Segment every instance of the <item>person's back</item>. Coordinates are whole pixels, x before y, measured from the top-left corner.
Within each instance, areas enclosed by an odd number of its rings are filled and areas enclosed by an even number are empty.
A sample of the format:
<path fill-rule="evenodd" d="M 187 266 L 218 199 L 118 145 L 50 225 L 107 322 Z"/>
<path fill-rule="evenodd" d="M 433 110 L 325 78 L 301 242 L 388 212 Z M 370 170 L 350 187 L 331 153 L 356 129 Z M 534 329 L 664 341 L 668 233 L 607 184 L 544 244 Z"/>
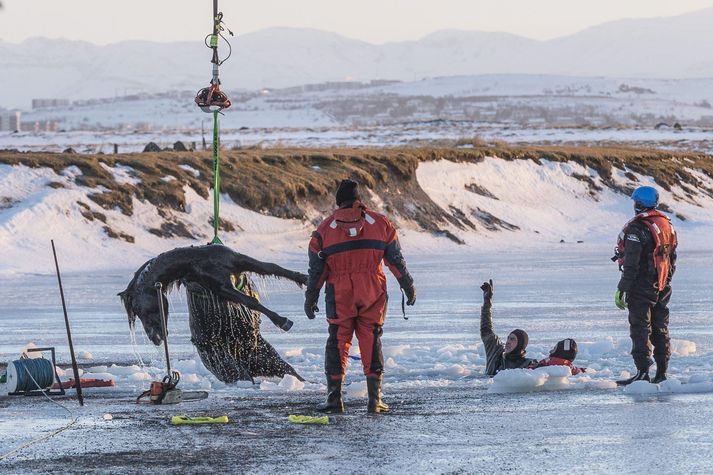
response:
<path fill-rule="evenodd" d="M 314 318 L 320 289 L 326 282 L 325 299 L 329 335 L 325 353 L 325 370 L 328 386 L 328 401 L 317 409 L 324 412 L 344 412 L 344 407 L 341 398 L 341 389 L 353 335 L 357 334 L 369 398 L 368 412 L 385 412 L 389 408 L 381 400 L 381 383 L 384 364 L 380 341 L 388 297 L 386 279 L 382 269 L 382 261 L 386 263 L 408 298 L 408 305 L 415 304 L 416 294 L 412 278 L 406 267 L 394 227 L 385 216 L 370 210 L 359 200 L 357 184 L 350 180 L 344 180 L 337 191 L 336 200 L 339 209 L 321 223 L 312 236 L 309 246 L 309 276 L 305 298 L 305 312 L 309 318 Z"/>
<path fill-rule="evenodd" d="M 653 255 L 656 245 L 653 237 L 646 223 L 640 219 L 634 219 L 627 224 L 624 233 L 628 240 L 638 239 L 639 255 L 637 260 L 635 253 L 628 261 L 622 261 L 621 288 L 630 291 L 634 289 L 643 293 L 654 295 L 658 292 L 658 273 L 656 267 L 653 262 Z"/>

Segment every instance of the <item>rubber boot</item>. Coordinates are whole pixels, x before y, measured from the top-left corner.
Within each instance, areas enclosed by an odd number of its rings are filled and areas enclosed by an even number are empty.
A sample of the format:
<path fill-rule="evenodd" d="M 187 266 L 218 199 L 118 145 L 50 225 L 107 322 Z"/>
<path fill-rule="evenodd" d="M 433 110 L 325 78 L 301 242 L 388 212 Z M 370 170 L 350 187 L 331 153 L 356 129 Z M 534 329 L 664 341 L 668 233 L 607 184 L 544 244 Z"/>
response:
<path fill-rule="evenodd" d="M 385 413 L 389 411 L 389 406 L 381 400 L 381 393 L 382 375 L 380 374 L 377 376 L 371 376 L 367 377 L 367 384 L 368 398 L 367 413 Z"/>
<path fill-rule="evenodd" d="M 620 380 L 616 381 L 616 385 L 623 386 L 628 385 L 636 381 L 643 381 L 650 382 L 650 378 L 648 370 L 638 370 L 635 375 L 630 378 L 624 380 Z"/>
<path fill-rule="evenodd" d="M 657 369 L 656 373 L 654 377 L 650 382 L 654 384 L 658 384 L 668 379 L 666 374 L 668 363 L 661 361 L 657 361 Z"/>
<path fill-rule="evenodd" d="M 331 414 L 340 413 L 344 413 L 345 411 L 344 405 L 342 399 L 342 388 L 343 378 L 333 379 L 328 375 L 327 378 L 327 398 L 325 402 L 318 405 L 316 409 L 318 412 Z"/>

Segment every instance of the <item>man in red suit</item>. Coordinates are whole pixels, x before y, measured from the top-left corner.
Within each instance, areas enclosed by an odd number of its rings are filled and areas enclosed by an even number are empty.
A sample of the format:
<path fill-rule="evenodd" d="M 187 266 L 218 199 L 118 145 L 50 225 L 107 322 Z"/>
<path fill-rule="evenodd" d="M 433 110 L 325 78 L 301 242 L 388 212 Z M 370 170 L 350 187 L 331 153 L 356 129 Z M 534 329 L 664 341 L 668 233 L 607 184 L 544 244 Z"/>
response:
<path fill-rule="evenodd" d="M 393 224 L 384 216 L 366 208 L 359 198 L 357 183 L 351 180 L 342 180 L 336 194 L 337 210 L 320 224 L 312 236 L 309 246 L 309 278 L 305 295 L 305 314 L 311 319 L 315 318 L 320 289 L 325 285 L 325 300 L 329 334 L 325 351 L 325 369 L 328 390 L 327 401 L 317 409 L 327 413 L 343 413 L 342 388 L 347 360 L 354 332 L 358 339 L 364 373 L 367 379 L 369 413 L 388 412 L 388 406 L 380 400 L 383 368 L 383 358 L 380 339 L 388 300 L 386 278 L 381 267 L 383 260 L 398 281 L 406 296 L 408 305 L 415 304 L 416 294 L 413 279 L 407 269 Z"/>

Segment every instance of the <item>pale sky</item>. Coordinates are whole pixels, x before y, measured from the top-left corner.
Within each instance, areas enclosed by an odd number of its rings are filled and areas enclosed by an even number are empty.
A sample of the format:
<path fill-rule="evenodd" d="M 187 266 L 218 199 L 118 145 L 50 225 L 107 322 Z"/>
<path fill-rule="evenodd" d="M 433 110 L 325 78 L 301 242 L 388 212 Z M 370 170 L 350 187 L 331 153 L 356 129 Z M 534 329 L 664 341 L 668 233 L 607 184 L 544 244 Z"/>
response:
<path fill-rule="evenodd" d="M 603 22 L 625 18 L 638 18 L 677 15 L 713 6 L 712 0 L 220 0 L 220 7 L 230 28 L 238 34 L 275 26 L 307 27 L 336 32 L 349 37 L 375 43 L 415 39 L 437 30 L 452 29 L 508 32 L 536 39 L 548 39 L 573 33 Z M 124 40 L 199 41 L 210 31 L 212 0 L 1 0 L 4 7 L 0 12 L 0 39 L 11 42 L 19 42 L 28 37 L 39 36 L 83 40 L 103 44 Z"/>

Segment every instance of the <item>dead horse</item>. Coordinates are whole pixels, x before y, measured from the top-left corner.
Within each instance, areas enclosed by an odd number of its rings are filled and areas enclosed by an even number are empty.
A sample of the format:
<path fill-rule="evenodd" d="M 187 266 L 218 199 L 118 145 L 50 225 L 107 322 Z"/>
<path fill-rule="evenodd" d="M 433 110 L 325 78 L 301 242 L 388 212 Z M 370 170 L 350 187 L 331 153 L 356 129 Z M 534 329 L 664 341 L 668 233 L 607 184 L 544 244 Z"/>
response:
<path fill-rule="evenodd" d="M 130 327 L 134 328 L 136 317 L 140 320 L 149 339 L 156 345 L 161 345 L 163 338 L 156 287 L 156 283 L 161 282 L 163 290 L 162 296 L 167 320 L 169 307 L 166 293 L 181 285 L 186 287 L 189 315 L 189 324 L 193 342 L 205 367 L 220 380 L 226 383 L 251 379 L 256 376 L 282 376 L 289 374 L 303 380 L 297 373 L 260 334 L 261 313 L 266 316 L 277 326 L 287 332 L 293 323 L 262 305 L 249 274 L 287 279 L 301 286 L 306 284 L 308 275 L 288 270 L 275 264 L 262 262 L 234 251 L 223 245 L 212 245 L 184 247 L 165 252 L 143 264 L 136 272 L 125 290 L 119 294 L 127 313 Z"/>

